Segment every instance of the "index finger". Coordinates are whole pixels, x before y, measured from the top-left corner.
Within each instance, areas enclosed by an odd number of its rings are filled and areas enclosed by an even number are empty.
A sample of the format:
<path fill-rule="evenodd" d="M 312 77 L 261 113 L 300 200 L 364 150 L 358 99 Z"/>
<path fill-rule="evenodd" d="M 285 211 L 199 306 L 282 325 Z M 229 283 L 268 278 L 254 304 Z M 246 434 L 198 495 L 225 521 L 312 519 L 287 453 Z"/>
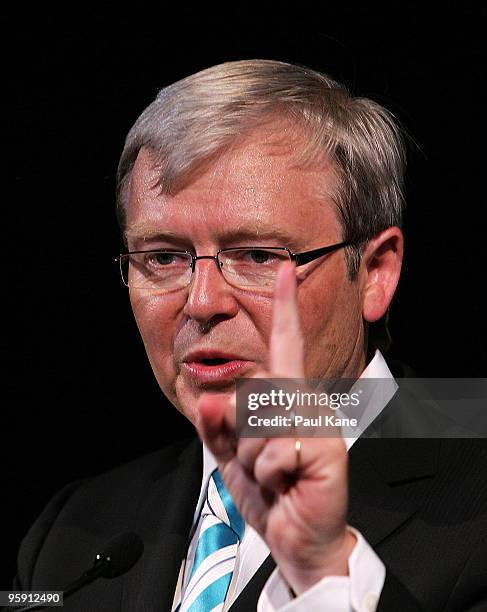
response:
<path fill-rule="evenodd" d="M 291 262 L 286 262 L 280 268 L 277 275 L 274 295 L 272 329 L 270 343 L 270 371 L 272 376 L 287 378 L 304 378 L 304 359 L 303 338 L 300 326 L 297 299 L 297 290 L 295 265 Z"/>

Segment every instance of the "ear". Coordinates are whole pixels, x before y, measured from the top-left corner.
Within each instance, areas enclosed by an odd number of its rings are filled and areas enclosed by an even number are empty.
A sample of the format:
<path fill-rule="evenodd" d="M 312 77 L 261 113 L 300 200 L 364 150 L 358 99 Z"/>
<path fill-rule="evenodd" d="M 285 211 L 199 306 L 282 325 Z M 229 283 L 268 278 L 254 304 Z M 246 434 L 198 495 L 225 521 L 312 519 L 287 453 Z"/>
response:
<path fill-rule="evenodd" d="M 362 256 L 361 272 L 363 285 L 363 318 L 370 323 L 378 320 L 386 313 L 396 289 L 400 275 L 403 256 L 404 242 L 403 235 L 399 227 L 390 227 L 374 237 L 367 245 Z"/>

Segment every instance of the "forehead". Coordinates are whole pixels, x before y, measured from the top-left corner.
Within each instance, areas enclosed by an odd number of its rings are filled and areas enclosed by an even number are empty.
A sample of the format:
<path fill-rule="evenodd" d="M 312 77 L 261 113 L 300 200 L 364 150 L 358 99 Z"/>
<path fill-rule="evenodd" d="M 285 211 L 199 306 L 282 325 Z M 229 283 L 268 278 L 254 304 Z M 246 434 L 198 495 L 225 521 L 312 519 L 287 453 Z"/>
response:
<path fill-rule="evenodd" d="M 235 144 L 210 165 L 199 173 L 174 195 L 162 194 L 158 184 L 159 172 L 150 153 L 142 148 L 133 167 L 128 193 L 127 216 L 127 235 L 129 243 L 135 240 L 148 240 L 160 233 L 172 233 L 203 241 L 224 242 L 227 232 L 260 235 L 293 236 L 308 242 L 321 236 L 321 243 L 326 243 L 326 239 L 339 237 L 340 228 L 333 199 L 336 187 L 336 181 L 332 166 L 326 159 L 307 168 L 297 167 L 295 161 L 295 144 L 286 143 L 282 138 L 277 142 L 268 131 L 261 129 L 249 137 Z"/>

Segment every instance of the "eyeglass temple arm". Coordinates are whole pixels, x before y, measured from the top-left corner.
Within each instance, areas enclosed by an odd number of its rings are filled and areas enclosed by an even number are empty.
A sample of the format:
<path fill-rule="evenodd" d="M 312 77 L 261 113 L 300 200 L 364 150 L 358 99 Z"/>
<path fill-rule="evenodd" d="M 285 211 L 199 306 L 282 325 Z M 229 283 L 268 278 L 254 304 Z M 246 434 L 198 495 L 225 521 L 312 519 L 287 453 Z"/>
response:
<path fill-rule="evenodd" d="M 300 266 L 310 262 L 322 256 L 339 249 L 350 245 L 354 242 L 350 240 L 336 244 L 328 246 L 297 254 L 292 253 L 291 257 L 297 266 Z"/>

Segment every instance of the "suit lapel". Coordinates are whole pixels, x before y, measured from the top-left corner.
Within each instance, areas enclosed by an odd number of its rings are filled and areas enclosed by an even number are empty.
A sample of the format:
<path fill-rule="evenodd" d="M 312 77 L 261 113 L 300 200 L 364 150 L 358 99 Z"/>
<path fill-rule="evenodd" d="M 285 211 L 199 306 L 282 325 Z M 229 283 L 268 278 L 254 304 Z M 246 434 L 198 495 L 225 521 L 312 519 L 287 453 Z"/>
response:
<path fill-rule="evenodd" d="M 142 538 L 145 549 L 141 559 L 126 578 L 122 600 L 122 611 L 155 612 L 170 611 L 182 560 L 186 552 L 190 530 L 201 484 L 202 472 L 202 455 L 200 442 L 196 439 L 167 465 L 161 467 L 160 473 L 156 476 L 153 485 L 141 503 L 136 522 L 135 530 Z"/>
<path fill-rule="evenodd" d="M 434 477 L 438 469 L 438 460 L 441 441 L 438 437 L 429 439 L 420 437 L 428 431 L 435 432 L 438 427 L 438 420 L 430 430 L 427 425 L 429 415 L 413 394 L 401 387 L 400 378 L 415 377 L 415 373 L 401 362 L 387 362 L 401 388 L 381 413 L 351 448 L 349 455 L 349 469 L 350 491 L 348 522 L 359 530 L 370 544 L 374 547 L 397 530 L 419 510 L 422 501 L 421 496 L 413 492 L 415 483 Z M 402 437 L 409 434 L 409 438 Z"/>
<path fill-rule="evenodd" d="M 420 496 L 411 494 L 410 484 L 435 476 L 437 470 L 440 439 L 359 439 L 350 450 L 349 476 L 350 480 L 349 523 L 360 531 L 368 542 L 374 547 L 408 521 L 419 509 L 422 501 Z"/>

